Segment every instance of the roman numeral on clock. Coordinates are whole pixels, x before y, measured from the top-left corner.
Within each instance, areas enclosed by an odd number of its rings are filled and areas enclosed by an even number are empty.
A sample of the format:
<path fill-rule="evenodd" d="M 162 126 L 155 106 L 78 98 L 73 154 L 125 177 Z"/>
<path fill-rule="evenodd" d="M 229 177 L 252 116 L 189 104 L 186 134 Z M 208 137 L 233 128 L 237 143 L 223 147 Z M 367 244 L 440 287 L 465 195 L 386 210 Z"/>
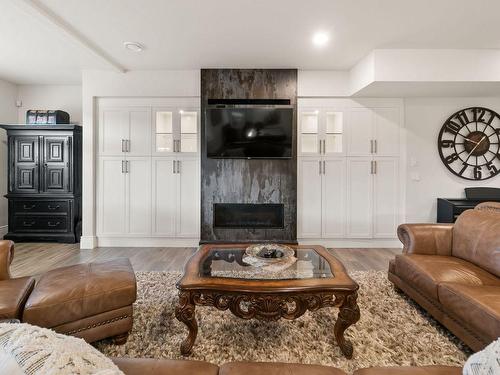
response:
<path fill-rule="evenodd" d="M 461 124 L 463 126 L 467 125 L 470 121 L 469 120 L 466 112 L 464 111 L 459 111 L 455 117 Z"/>

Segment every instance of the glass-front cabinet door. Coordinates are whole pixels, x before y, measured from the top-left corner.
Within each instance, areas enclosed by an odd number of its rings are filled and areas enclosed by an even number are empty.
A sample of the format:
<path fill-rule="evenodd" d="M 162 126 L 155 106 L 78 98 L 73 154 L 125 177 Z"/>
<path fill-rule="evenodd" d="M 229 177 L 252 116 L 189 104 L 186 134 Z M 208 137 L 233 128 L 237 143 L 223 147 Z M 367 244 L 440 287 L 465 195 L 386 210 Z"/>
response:
<path fill-rule="evenodd" d="M 179 148 L 177 152 L 186 153 L 198 153 L 198 111 L 180 110 L 179 114 L 180 116 L 180 131 Z"/>
<path fill-rule="evenodd" d="M 344 153 L 344 115 L 342 111 L 326 109 L 305 109 L 300 113 L 299 122 L 299 154 L 303 156 L 339 155 Z"/>
<path fill-rule="evenodd" d="M 158 154 L 167 153 L 174 153 L 174 137 L 173 118 L 174 110 L 156 110 L 154 117 L 155 124 L 154 129 L 154 145 L 155 149 L 154 152 Z"/>
<path fill-rule="evenodd" d="M 158 156 L 165 156 L 171 154 L 194 154 L 198 153 L 199 145 L 199 118 L 198 111 L 194 109 L 166 108 L 155 108 L 153 117 L 155 122 L 154 127 L 154 154 Z"/>
<path fill-rule="evenodd" d="M 315 110 L 308 111 L 307 110 L 300 113 L 299 134 L 299 154 L 304 155 L 318 155 L 320 152 L 319 148 L 320 142 L 319 111 Z"/>
<path fill-rule="evenodd" d="M 325 116 L 324 139 L 322 147 L 323 154 L 340 154 L 344 152 L 343 143 L 343 132 L 344 128 L 343 123 L 343 112 L 335 111 L 325 111 Z"/>

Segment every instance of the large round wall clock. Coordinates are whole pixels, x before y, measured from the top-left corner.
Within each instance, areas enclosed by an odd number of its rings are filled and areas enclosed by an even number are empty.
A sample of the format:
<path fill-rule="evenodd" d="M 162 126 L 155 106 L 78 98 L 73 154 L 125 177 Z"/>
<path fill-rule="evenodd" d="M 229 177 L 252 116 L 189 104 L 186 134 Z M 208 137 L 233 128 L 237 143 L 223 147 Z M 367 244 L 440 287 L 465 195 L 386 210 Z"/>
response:
<path fill-rule="evenodd" d="M 438 139 L 438 147 L 440 156 L 444 164 L 451 172 L 460 177 L 469 180 L 485 180 L 500 174 L 500 116 L 495 112 L 489 109 L 481 107 L 473 107 L 461 110 L 455 113 L 448 118 L 442 127 Z"/>

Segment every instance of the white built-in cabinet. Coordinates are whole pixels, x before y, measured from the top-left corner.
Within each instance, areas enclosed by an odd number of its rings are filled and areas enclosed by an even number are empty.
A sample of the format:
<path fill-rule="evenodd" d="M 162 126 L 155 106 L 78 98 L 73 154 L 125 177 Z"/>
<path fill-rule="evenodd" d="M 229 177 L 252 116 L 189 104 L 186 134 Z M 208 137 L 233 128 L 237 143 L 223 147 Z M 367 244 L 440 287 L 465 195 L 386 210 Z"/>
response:
<path fill-rule="evenodd" d="M 344 101 L 323 99 L 317 105 L 312 99 L 301 105 L 299 100 L 298 150 L 298 238 L 311 240 L 316 239 L 393 239 L 396 235 L 396 229 L 402 217 L 401 196 L 400 150 L 401 146 L 401 108 L 397 105 L 385 107 L 356 106 Z"/>
<path fill-rule="evenodd" d="M 97 166 L 97 238 L 118 238 L 141 237 L 181 239 L 199 239 L 199 181 L 200 176 L 199 137 L 199 109 L 192 103 L 180 105 L 173 100 L 164 99 L 160 106 L 157 99 L 149 105 L 134 105 L 128 100 L 124 106 L 108 105 L 110 101 L 114 104 L 120 100 L 116 99 L 99 103 Z M 149 104 L 143 99 L 140 104 Z"/>

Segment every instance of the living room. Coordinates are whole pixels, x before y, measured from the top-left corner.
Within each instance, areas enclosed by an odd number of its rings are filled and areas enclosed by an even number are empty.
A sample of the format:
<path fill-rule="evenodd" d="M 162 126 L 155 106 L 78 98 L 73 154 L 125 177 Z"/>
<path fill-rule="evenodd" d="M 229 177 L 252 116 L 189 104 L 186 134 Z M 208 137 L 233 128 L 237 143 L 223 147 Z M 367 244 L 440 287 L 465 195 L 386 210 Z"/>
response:
<path fill-rule="evenodd" d="M 496 21 L 500 5 L 492 0 L 357 1 L 160 1 L 4 0 L 0 6 L 0 37 L 3 42 L 0 76 L 0 374 L 248 374 L 500 374 L 500 27 Z"/>

